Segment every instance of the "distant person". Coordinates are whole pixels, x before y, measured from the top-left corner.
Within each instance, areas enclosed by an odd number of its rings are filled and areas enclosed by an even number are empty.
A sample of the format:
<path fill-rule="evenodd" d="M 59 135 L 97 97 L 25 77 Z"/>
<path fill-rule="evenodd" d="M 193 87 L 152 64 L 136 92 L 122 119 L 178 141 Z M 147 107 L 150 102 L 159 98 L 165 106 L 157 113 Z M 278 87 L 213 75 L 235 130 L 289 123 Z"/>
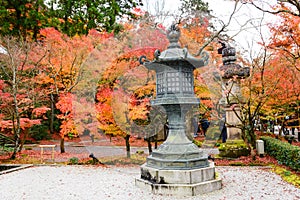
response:
<path fill-rule="evenodd" d="M 202 132 L 203 130 L 203 135 L 206 136 L 207 129 L 209 128 L 210 124 L 210 123 L 207 119 L 203 119 L 200 121 Z"/>

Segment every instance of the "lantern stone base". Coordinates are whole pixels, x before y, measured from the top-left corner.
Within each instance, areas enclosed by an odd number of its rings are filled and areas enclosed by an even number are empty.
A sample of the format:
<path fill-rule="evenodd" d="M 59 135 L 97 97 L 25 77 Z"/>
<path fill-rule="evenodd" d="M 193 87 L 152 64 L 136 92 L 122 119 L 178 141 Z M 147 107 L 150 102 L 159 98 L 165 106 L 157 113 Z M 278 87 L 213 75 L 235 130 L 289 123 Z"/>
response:
<path fill-rule="evenodd" d="M 137 178 L 135 181 L 135 185 L 154 194 L 168 195 L 177 196 L 194 196 L 210 192 L 221 189 L 221 179 L 217 178 L 216 179 L 214 163 L 210 162 L 208 167 L 201 168 L 197 169 L 175 170 L 171 170 L 157 169 L 149 167 L 144 164 L 141 168 L 141 178 Z"/>

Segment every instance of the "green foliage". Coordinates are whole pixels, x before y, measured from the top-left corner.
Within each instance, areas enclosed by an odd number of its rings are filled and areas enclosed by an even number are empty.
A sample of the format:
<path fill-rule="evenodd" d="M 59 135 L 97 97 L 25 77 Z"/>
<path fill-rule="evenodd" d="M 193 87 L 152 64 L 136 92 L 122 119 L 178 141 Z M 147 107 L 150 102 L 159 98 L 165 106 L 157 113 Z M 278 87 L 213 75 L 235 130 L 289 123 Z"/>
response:
<path fill-rule="evenodd" d="M 12 147 L 4 145 L 4 146 L 1 147 L 1 151 L 5 152 L 9 152 L 10 153 L 14 151 L 14 147 Z"/>
<path fill-rule="evenodd" d="M 49 131 L 51 115 L 51 111 L 47 111 L 46 116 L 48 120 L 42 120 L 42 124 L 38 125 L 34 125 L 34 126 L 30 128 L 30 136 L 36 140 L 45 140 L 50 139 Z M 54 132 L 59 132 L 61 123 L 59 119 L 55 115 L 53 123 L 53 126 Z M 58 114 L 59 112 L 59 110 L 55 109 L 55 114 Z"/>
<path fill-rule="evenodd" d="M 45 27 L 47 24 L 47 18 L 45 14 L 47 8 L 46 7 L 43 0 L 34 0 L 36 1 L 28 0 L 2 0 L 0 3 L 0 19 L 1 23 L 0 34 L 3 35 L 11 35 L 26 38 L 28 35 L 32 38 L 36 39 L 40 29 Z"/>
<path fill-rule="evenodd" d="M 144 152 L 143 150 L 140 150 L 136 151 L 136 155 L 137 154 L 141 155 L 145 153 Z"/>
<path fill-rule="evenodd" d="M 73 157 L 69 159 L 68 164 L 73 165 L 77 165 L 79 163 L 79 159 L 77 157 Z"/>
<path fill-rule="evenodd" d="M 49 128 L 47 125 L 43 124 L 39 125 L 34 125 L 34 126 L 30 128 L 30 133 L 31 137 L 35 139 L 35 140 L 39 140 L 50 139 L 48 132 Z"/>
<path fill-rule="evenodd" d="M 127 16 L 128 18 L 132 18 L 136 17 L 131 13 L 132 9 L 139 5 L 141 5 L 141 1 L 133 0 L 104 0 L 100 1 L 90 0 L 52 0 L 47 3 L 50 7 L 51 18 L 56 19 L 61 19 L 58 27 L 57 28 L 70 36 L 77 34 L 88 34 L 89 30 L 94 29 L 118 32 L 121 28 L 116 22 L 118 17 L 122 17 Z M 57 24 L 57 20 L 53 20 L 53 24 Z"/>
<path fill-rule="evenodd" d="M 284 171 L 284 176 L 290 176 L 291 175 L 291 171 L 287 170 Z"/>
<path fill-rule="evenodd" d="M 62 31 L 70 36 L 85 34 L 88 34 L 89 30 L 93 29 L 104 30 L 110 32 L 118 32 L 123 28 L 117 23 L 117 18 L 126 16 L 130 19 L 136 16 L 132 13 L 132 9 L 142 4 L 140 0 L 103 0 L 99 1 L 91 0 L 34 0 L 36 1 L 28 0 L 0 0 L 0 20 L 1 22 L 0 35 L 10 35 L 17 36 L 24 39 L 29 38 L 37 39 L 40 29 L 47 27 L 54 27 L 60 31 Z"/>
<path fill-rule="evenodd" d="M 264 141 L 266 154 L 267 153 L 277 159 L 279 164 L 283 164 L 295 170 L 300 171 L 300 148 L 296 146 L 294 146 L 286 142 L 281 141 L 271 137 L 264 136 L 260 138 L 260 139 Z"/>
<path fill-rule="evenodd" d="M 215 176 L 214 174 L 215 179 L 219 179 L 220 178 L 220 174 L 217 172 L 215 172 Z"/>
<path fill-rule="evenodd" d="M 210 12 L 209 7 L 207 2 L 203 2 L 202 0 L 181 0 L 181 2 L 182 4 L 180 9 L 182 13 L 190 15 L 194 15 L 197 16 L 205 14 L 209 14 Z"/>

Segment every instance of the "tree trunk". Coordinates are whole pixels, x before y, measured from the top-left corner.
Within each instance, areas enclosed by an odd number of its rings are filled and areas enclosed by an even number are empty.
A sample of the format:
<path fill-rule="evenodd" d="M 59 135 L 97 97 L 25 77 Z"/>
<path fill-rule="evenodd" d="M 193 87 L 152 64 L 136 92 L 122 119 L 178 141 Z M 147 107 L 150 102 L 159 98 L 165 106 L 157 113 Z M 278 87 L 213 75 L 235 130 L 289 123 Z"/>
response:
<path fill-rule="evenodd" d="M 54 98 L 52 93 L 50 94 L 51 110 L 50 125 L 50 133 L 53 134 L 54 134 L 54 114 L 55 116 L 54 111 L 55 113 L 54 108 Z"/>
<path fill-rule="evenodd" d="M 60 147 L 61 153 L 65 153 L 65 147 L 64 142 L 64 138 L 61 138 L 60 145 Z"/>
<path fill-rule="evenodd" d="M 20 118 L 21 118 L 20 116 L 18 104 L 19 103 L 17 98 L 18 92 L 18 80 L 17 76 L 18 68 L 16 67 L 14 67 L 12 73 L 12 86 L 13 104 L 14 104 L 13 111 L 12 121 L 13 125 L 13 131 L 15 143 L 13 154 L 12 153 L 11 159 L 15 159 L 16 157 L 17 152 L 21 151 L 20 150 L 21 143 L 21 139 L 20 134 L 21 136 Z M 16 123 L 15 125 L 15 121 L 16 119 Z"/>
<path fill-rule="evenodd" d="M 251 124 L 249 128 L 249 133 L 248 133 L 250 137 L 250 141 L 251 139 L 250 143 L 254 150 L 255 148 L 256 150 L 256 137 L 255 133 L 254 126 Z"/>
<path fill-rule="evenodd" d="M 152 147 L 151 142 L 149 137 L 147 140 L 148 147 L 149 155 L 151 155 L 152 151 Z"/>
<path fill-rule="evenodd" d="M 158 137 L 157 133 L 154 137 L 155 143 L 155 149 L 157 149 L 158 145 L 158 138 L 156 137 Z"/>
<path fill-rule="evenodd" d="M 250 150 L 250 155 L 253 161 L 256 160 L 256 154 L 254 150 L 256 146 L 255 136 L 254 132 L 252 133 L 249 132 L 254 131 L 254 128 L 253 130 L 250 126 L 250 128 L 247 129 L 247 128 L 242 129 L 242 137 L 244 141 Z M 252 141 L 249 141 L 247 134 L 250 136 L 250 140 Z M 245 125 L 244 127 L 246 127 Z"/>
<path fill-rule="evenodd" d="M 20 150 L 20 136 L 21 135 L 17 134 L 15 136 L 15 141 L 14 146 L 15 144 L 13 153 L 10 158 L 11 159 L 15 159 L 16 157 L 17 152 L 21 151 Z"/>
<path fill-rule="evenodd" d="M 130 145 L 129 141 L 130 135 L 127 134 L 125 137 L 126 146 L 127 158 L 130 158 Z"/>
<path fill-rule="evenodd" d="M 279 129 L 278 138 L 277 139 L 281 140 L 282 136 L 283 134 L 284 136 L 284 132 L 285 126 L 284 121 L 283 119 L 280 125 L 282 127 Z"/>

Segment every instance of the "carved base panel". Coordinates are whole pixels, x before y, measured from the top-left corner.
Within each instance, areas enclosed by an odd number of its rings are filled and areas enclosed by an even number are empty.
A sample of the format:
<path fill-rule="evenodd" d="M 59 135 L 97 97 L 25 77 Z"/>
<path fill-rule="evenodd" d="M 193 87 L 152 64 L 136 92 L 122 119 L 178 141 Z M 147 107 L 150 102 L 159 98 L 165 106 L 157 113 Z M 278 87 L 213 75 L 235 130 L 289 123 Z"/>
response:
<path fill-rule="evenodd" d="M 214 163 L 210 162 L 208 167 L 198 169 L 182 170 L 161 170 L 150 167 L 143 165 L 141 168 L 141 178 L 137 178 L 134 183 L 139 187 L 147 190 L 155 194 L 167 195 L 178 196 L 195 196 L 201 194 L 212 192 L 212 191 L 221 189 L 221 180 L 215 177 L 215 170 Z"/>
<path fill-rule="evenodd" d="M 207 158 L 197 159 L 178 159 L 170 160 L 147 157 L 147 166 L 152 167 L 158 169 L 191 169 L 207 167 L 208 166 L 208 162 Z"/>

